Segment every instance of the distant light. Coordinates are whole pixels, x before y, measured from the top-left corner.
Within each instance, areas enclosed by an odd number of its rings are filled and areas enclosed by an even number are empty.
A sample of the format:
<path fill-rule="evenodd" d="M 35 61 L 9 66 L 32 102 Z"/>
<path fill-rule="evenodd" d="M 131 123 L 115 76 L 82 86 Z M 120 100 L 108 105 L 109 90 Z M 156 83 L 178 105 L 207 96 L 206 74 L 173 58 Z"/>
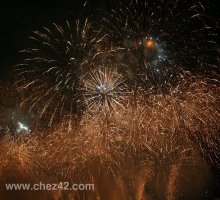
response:
<path fill-rule="evenodd" d="M 23 132 L 28 133 L 32 131 L 26 126 L 22 123 L 20 122 L 19 122 L 18 123 L 17 133 Z"/>
<path fill-rule="evenodd" d="M 146 44 L 147 47 L 150 48 L 154 47 L 154 41 L 151 39 L 147 41 Z"/>

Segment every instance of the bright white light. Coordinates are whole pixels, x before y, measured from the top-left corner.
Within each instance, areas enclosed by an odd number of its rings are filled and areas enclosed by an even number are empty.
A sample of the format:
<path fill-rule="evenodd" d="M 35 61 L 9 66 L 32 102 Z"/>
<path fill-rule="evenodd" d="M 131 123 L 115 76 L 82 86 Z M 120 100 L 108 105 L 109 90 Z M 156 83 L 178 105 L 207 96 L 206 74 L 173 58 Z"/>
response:
<path fill-rule="evenodd" d="M 101 92 L 105 92 L 107 89 L 107 85 L 106 84 L 102 84 L 99 86 L 97 86 L 98 90 Z"/>
<path fill-rule="evenodd" d="M 32 131 L 26 126 L 22 123 L 20 122 L 18 122 L 18 126 L 17 131 L 19 133 L 23 131 L 28 133 Z"/>

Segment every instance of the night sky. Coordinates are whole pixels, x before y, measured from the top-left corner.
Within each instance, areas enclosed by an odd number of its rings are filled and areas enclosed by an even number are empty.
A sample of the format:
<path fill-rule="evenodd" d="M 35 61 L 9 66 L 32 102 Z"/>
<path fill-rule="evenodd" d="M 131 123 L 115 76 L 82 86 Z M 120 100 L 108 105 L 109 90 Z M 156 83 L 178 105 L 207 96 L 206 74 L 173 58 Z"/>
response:
<path fill-rule="evenodd" d="M 18 1 L 12 3 L 11 1 L 1 3 L 0 10 L 0 25 L 1 23 L 0 32 L 0 46 L 1 44 L 0 52 L 1 56 L 0 63 L 0 79 L 6 80 L 8 73 L 13 65 L 17 64 L 20 60 L 18 51 L 23 49 L 27 47 L 28 42 L 28 38 L 31 34 L 31 31 L 37 30 L 44 26 L 48 26 L 52 23 L 56 23 L 58 24 L 63 22 L 66 20 L 74 20 L 82 16 L 85 16 L 86 12 L 88 16 L 92 16 L 96 12 L 92 5 L 96 8 L 103 8 L 103 6 L 109 5 L 105 3 L 104 4 L 94 0 L 90 2 L 86 9 L 83 10 L 84 1 L 78 0 L 72 0 L 70 1 L 60 1 L 59 3 L 55 2 L 51 3 L 47 1 L 43 2 L 38 1 L 30 2 L 26 3 Z"/>
<path fill-rule="evenodd" d="M 84 1 L 80 0 L 73 0 L 69 1 L 59 1 L 59 4 L 55 1 L 51 3 L 47 1 L 42 2 L 38 1 L 29 1 L 29 3 L 20 2 L 16 1 L 12 3 L 11 1 L 4 1 L 4 3 L 1 3 L 0 10 L 0 17 L 1 23 L 0 30 L 0 46 L 1 44 L 0 53 L 1 57 L 0 62 L 0 78 L 5 80 L 9 71 L 10 67 L 20 62 L 18 51 L 28 46 L 28 37 L 33 30 L 37 30 L 43 26 L 47 26 L 54 22 L 61 23 L 65 20 L 76 19 L 76 18 L 86 14 L 91 15 L 95 13 L 97 8 L 104 8 L 108 7 L 108 2 L 111 0 L 101 1 L 98 4 L 98 0 L 90 0 L 87 10 L 82 11 Z M 220 8 L 220 4 L 219 0 L 208 0 L 209 4 L 213 7 L 213 11 L 211 14 L 218 20 L 220 19 L 220 15 L 218 12 Z"/>
<path fill-rule="evenodd" d="M 53 23 L 62 24 L 66 20 L 75 20 L 78 18 L 88 16 L 98 16 L 99 11 L 98 13 L 97 9 L 103 11 L 108 9 L 109 2 L 110 0 L 90 0 L 87 7 L 83 11 L 84 0 L 79 0 L 59 1 L 59 3 L 55 1 L 51 3 L 46 0 L 44 1 L 30 1 L 26 3 L 19 1 L 13 2 L 9 1 L 1 3 L 0 8 L 0 52 L 1 59 L 0 60 L 0 80 L 6 81 L 10 78 L 8 76 L 13 66 L 21 62 L 19 51 L 29 46 L 28 43 L 29 42 L 28 38 L 31 34 L 32 31 L 37 30 L 44 26 L 48 27 Z M 220 23 L 220 0 L 201 0 L 201 2 L 208 2 L 211 11 L 210 16 Z M 219 43 L 220 45 L 220 38 Z"/>

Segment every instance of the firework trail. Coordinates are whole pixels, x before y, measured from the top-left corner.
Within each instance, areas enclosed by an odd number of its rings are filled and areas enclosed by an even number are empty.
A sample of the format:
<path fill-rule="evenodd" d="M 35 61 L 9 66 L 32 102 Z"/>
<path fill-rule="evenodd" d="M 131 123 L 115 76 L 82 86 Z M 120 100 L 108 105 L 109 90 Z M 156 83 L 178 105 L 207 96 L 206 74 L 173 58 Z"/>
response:
<path fill-rule="evenodd" d="M 64 121 L 61 126 L 56 128 L 56 130 L 51 132 L 43 141 L 43 145 L 45 148 L 45 153 L 42 160 L 47 161 L 42 165 L 46 167 L 46 173 L 51 177 L 57 177 L 57 180 L 67 180 L 71 183 L 75 183 L 88 182 L 96 184 L 96 190 L 89 195 L 94 195 L 94 192 L 99 196 L 101 192 L 102 193 L 104 186 L 102 186 L 101 181 L 106 180 L 104 177 L 109 178 L 109 180 L 114 180 L 113 176 L 117 171 L 119 167 L 119 163 L 122 158 L 122 152 L 119 151 L 120 147 L 111 144 L 111 142 L 107 141 L 102 133 L 100 125 L 95 120 L 95 115 L 91 120 L 91 115 L 87 115 L 89 116 L 84 116 L 82 124 L 79 129 L 78 125 L 70 131 L 68 122 Z M 81 192 L 77 192 L 77 195 L 81 196 Z"/>
<path fill-rule="evenodd" d="M 87 108 L 93 112 L 99 111 L 101 110 L 106 111 L 117 110 L 117 107 L 123 106 L 123 104 L 129 91 L 127 86 L 125 82 L 126 80 L 123 76 L 118 73 L 117 70 L 112 67 L 104 66 L 106 67 L 99 67 L 95 70 L 91 71 L 82 78 L 82 89 L 84 98 L 84 102 Z"/>
<path fill-rule="evenodd" d="M 111 14 L 104 19 L 104 27 L 110 36 L 109 42 L 114 46 L 120 47 L 121 50 L 117 52 L 119 61 L 127 65 L 127 74 L 131 79 L 139 84 L 146 85 L 151 85 L 157 90 L 164 91 L 169 84 L 178 85 L 178 81 L 182 73 L 182 69 L 205 75 L 207 77 L 216 77 L 218 70 L 216 52 L 217 46 L 216 42 L 218 37 L 214 26 L 209 25 L 211 20 L 207 15 L 204 5 L 198 1 L 187 2 L 183 0 L 172 1 L 154 0 L 139 1 L 135 0 L 122 0 L 113 3 Z"/>
<path fill-rule="evenodd" d="M 177 88 L 170 90 L 170 94 L 149 94 L 144 90 L 138 91 L 137 102 L 137 107 L 133 107 L 133 99 L 125 101 L 123 106 L 113 112 L 92 112 L 89 110 L 85 112 L 79 121 L 77 117 L 71 116 L 64 118 L 62 123 L 58 123 L 55 128 L 41 138 L 41 134 L 36 133 L 38 142 L 35 143 L 36 139 L 34 135 L 30 135 L 26 140 L 24 136 L 19 140 L 3 139 L 1 147 L 8 146 L 8 150 L 1 150 L 3 158 L 10 157 L 3 152 L 13 152 L 9 154 L 14 156 L 19 155 L 19 161 L 26 164 L 21 166 L 17 163 L 9 166 L 7 174 L 14 169 L 19 169 L 26 170 L 24 176 L 36 177 L 35 173 L 39 173 L 45 182 L 49 182 L 52 178 L 58 182 L 64 179 L 72 183 L 88 181 L 95 184 L 96 191 L 90 195 L 97 198 L 106 199 L 105 194 L 108 194 L 108 198 L 119 198 L 118 194 L 122 194 L 121 199 L 140 199 L 147 195 L 151 198 L 173 199 L 177 198 L 179 190 L 184 196 L 188 197 L 186 193 L 188 182 L 196 179 L 194 188 L 199 192 L 203 190 L 203 185 L 198 183 L 204 183 L 203 176 L 199 180 L 198 166 L 203 166 L 197 158 L 201 152 L 206 152 L 206 148 L 201 148 L 201 140 L 194 140 L 198 133 L 200 139 L 205 138 L 207 143 L 213 145 L 213 140 L 209 141 L 206 139 L 216 136 L 216 131 L 219 130 L 219 111 L 217 87 L 210 87 L 204 80 L 190 77 L 191 78 Z M 79 199 L 83 199 L 82 193 L 77 193 Z M 209 175 L 209 169 L 201 169 L 201 171 L 206 171 Z M 212 155 L 218 153 L 213 148 Z M 199 126 L 194 126 L 199 123 L 204 123 Z M 2 159 L 3 167 L 4 161 L 8 159 Z M 22 173 L 16 171 L 15 175 Z"/>
<path fill-rule="evenodd" d="M 5 200 L 14 199 L 23 199 L 27 200 L 34 199 L 32 200 L 39 199 L 43 199 L 48 198 L 53 199 L 57 196 L 59 191 L 51 192 L 39 191 L 7 190 L 5 184 L 18 183 L 30 183 L 34 184 L 43 180 L 45 183 L 49 183 L 49 179 L 49 175 L 44 173 L 46 170 L 46 166 L 42 165 L 45 163 L 42 160 L 43 156 L 43 152 L 45 152 L 45 148 L 38 142 L 40 142 L 39 138 L 34 135 L 23 135 L 14 137 L 7 134 L 0 142 L 0 149 L 1 151 L 0 156 L 1 160 L 0 165 L 0 198 Z M 50 182 L 51 183 L 55 182 Z"/>
<path fill-rule="evenodd" d="M 195 158 L 201 155 L 208 157 L 208 162 L 214 165 L 219 162 L 217 158 L 219 154 L 218 146 L 219 142 L 218 136 L 219 124 L 219 103 L 218 87 L 209 84 L 201 79 L 193 77 L 188 77 L 188 79 L 176 88 L 170 88 L 170 94 L 160 94 L 162 95 L 148 94 L 143 90 L 138 92 L 137 105 L 134 110 L 132 102 L 123 108 L 116 111 L 109 118 L 113 133 L 109 138 L 113 138 L 117 136 L 117 140 L 122 143 L 123 149 L 132 149 L 129 154 L 125 153 L 125 157 L 129 160 L 137 158 L 138 160 L 134 161 L 136 167 L 140 159 L 147 167 L 152 162 L 154 167 L 148 168 L 152 171 L 150 176 L 143 178 L 144 172 L 139 180 L 143 180 L 142 185 L 146 184 L 145 181 L 149 178 L 154 180 L 149 185 L 154 194 L 162 194 L 165 199 L 167 187 L 172 187 L 166 184 L 168 180 L 172 186 L 172 177 L 174 182 L 179 180 L 183 172 L 186 173 L 186 180 L 189 176 L 191 181 L 195 175 L 188 173 L 197 162 Z M 134 189 L 130 188 L 134 180 L 123 180 L 125 187 L 130 195 L 135 195 Z M 125 177 L 133 177 L 138 170 L 136 169 L 129 175 L 125 175 Z M 171 196 L 175 194 L 176 189 L 169 188 Z M 120 175 L 124 173 L 123 169 L 130 169 L 127 167 L 121 167 L 122 171 Z M 179 172 L 174 169 L 182 166 Z M 199 153 L 195 154 L 195 149 L 199 149 Z M 144 164 L 141 164 L 141 170 L 144 170 Z M 181 185 L 182 190 L 185 186 Z M 213 161 L 213 156 L 215 159 L 215 163 Z M 203 183 L 204 179 L 199 181 Z M 171 167 L 175 168 L 170 171 Z M 100 119 L 104 119 L 103 115 Z M 108 133 L 111 131 L 105 131 Z"/>
<path fill-rule="evenodd" d="M 43 27 L 41 31 L 34 31 L 33 36 L 29 37 L 33 40 L 33 47 L 22 51 L 25 55 L 24 63 L 16 66 L 16 72 L 18 79 L 16 83 L 18 87 L 18 91 L 22 93 L 26 96 L 25 100 L 20 104 L 28 107 L 29 111 L 37 108 L 37 111 L 40 118 L 46 114 L 49 119 L 49 125 L 51 125 L 58 116 L 67 113 L 76 112 L 78 102 L 80 101 L 79 94 L 79 86 L 80 76 L 90 69 L 95 67 L 98 61 L 100 63 L 104 54 L 104 50 L 101 45 L 105 37 L 100 30 L 94 30 L 93 25 L 87 19 L 83 22 L 77 21 L 74 25 L 67 21 L 65 25 L 62 26 L 55 24 L 50 28 Z"/>
<path fill-rule="evenodd" d="M 55 24 L 49 29 L 44 27 L 41 32 L 35 31 L 32 38 L 34 47 L 23 51 L 26 55 L 24 63 L 17 66 L 16 72 L 19 79 L 16 83 L 18 90 L 25 98 L 20 105 L 29 111 L 34 110 L 43 121 L 49 126 L 54 125 L 51 129 L 38 135 L 37 140 L 33 133 L 27 141 L 23 136 L 20 141 L 6 137 L 1 141 L 1 176 L 12 171 L 12 175 L 19 174 L 24 170 L 24 176 L 35 176 L 32 172 L 36 172 L 47 181 L 53 178 L 57 181 L 67 180 L 71 183 L 82 182 L 90 182 L 96 184 L 96 191 L 90 195 L 95 199 L 110 199 L 143 199 L 143 195 L 153 199 L 167 199 L 171 200 L 188 196 L 187 191 L 190 191 L 185 180 L 191 181 L 195 178 L 195 188 L 199 192 L 203 190 L 205 175 L 196 179 L 200 172 L 206 171 L 210 176 L 206 161 L 201 158 L 205 157 L 209 164 L 219 166 L 220 145 L 219 134 L 220 115 L 219 98 L 219 87 L 215 84 L 211 84 L 207 78 L 215 78 L 215 61 L 209 57 L 216 47 L 214 30 L 208 23 L 204 6 L 198 2 L 191 2 L 187 3 L 183 0 L 171 1 L 156 0 L 140 1 L 128 1 L 122 0 L 117 3 L 110 16 L 103 18 L 100 30 L 94 30 L 94 24 L 86 20 L 82 23 L 78 21 L 73 25 L 67 21 L 63 27 Z M 84 198 L 81 193 L 77 193 L 79 200 Z M 15 158 L 16 164 L 11 157 Z"/>
<path fill-rule="evenodd" d="M 67 21 L 63 27 L 55 24 L 49 29 L 44 27 L 41 32 L 35 30 L 31 38 L 33 41 L 33 47 L 22 51 L 25 55 L 24 63 L 16 66 L 17 68 L 16 72 L 20 80 L 17 81 L 18 91 L 24 94 L 25 98 L 20 105 L 26 107 L 29 111 L 34 110 L 40 118 L 43 118 L 46 126 L 50 126 L 65 115 L 83 112 L 83 105 L 92 110 L 99 110 L 101 106 L 110 109 L 116 109 L 115 104 L 121 105 L 128 85 L 133 91 L 135 98 L 140 86 L 148 91 L 164 91 L 169 89 L 169 85 L 178 86 L 179 80 L 184 78 L 185 71 L 188 70 L 199 72 L 209 68 L 214 69 L 216 65 L 207 63 L 208 57 L 208 52 L 214 51 L 215 45 L 213 45 L 215 38 L 214 30 L 206 24 L 205 17 L 205 9 L 201 3 L 187 4 L 181 9 L 185 2 L 181 1 L 172 2 L 170 1 L 165 2 L 159 0 L 156 2 L 150 1 L 120 1 L 109 17 L 105 18 L 101 23 L 101 29 L 96 30 L 94 23 L 90 23 L 87 18 L 82 24 L 79 20 L 73 25 Z M 122 10 L 123 7 L 127 8 Z M 206 48 L 200 48 L 206 46 Z"/>
<path fill-rule="evenodd" d="M 187 81 L 174 90 L 172 89 L 169 94 L 164 95 L 146 94 L 145 91 L 139 92 L 138 103 L 135 110 L 131 103 L 116 111 L 107 114 L 102 112 L 91 115 L 85 116 L 81 126 L 86 126 L 86 132 L 90 135 L 87 139 L 88 143 L 96 142 L 93 148 L 100 150 L 100 144 L 105 144 L 104 147 L 109 143 L 114 144 L 109 148 L 112 156 L 114 146 L 121 146 L 125 158 L 129 158 L 129 162 L 121 158 L 115 174 L 119 174 L 116 177 L 117 183 L 125 193 L 135 197 L 143 193 L 143 187 L 145 187 L 147 179 L 151 179 L 148 185 L 155 194 L 160 193 L 166 195 L 167 185 L 168 180 L 172 186 L 172 176 L 174 181 L 180 178 L 183 171 L 190 171 L 195 164 L 195 159 L 199 155 L 194 153 L 195 146 L 199 147 L 200 142 L 195 144 L 191 139 L 199 131 L 201 139 L 207 133 L 215 135 L 215 130 L 218 130 L 219 113 L 218 96 L 214 91 L 209 90 L 210 85 L 199 79 L 193 79 Z M 179 164 L 182 168 L 179 172 L 170 170 L 171 167 L 178 168 Z M 187 173 L 186 178 L 189 176 L 192 180 L 195 175 Z M 102 166 L 105 163 L 103 159 L 98 166 Z M 199 123 L 204 123 L 204 126 L 194 126 Z M 172 190 L 175 194 L 175 189 L 169 188 L 172 197 Z M 108 169 L 110 164 L 108 165 L 100 169 Z M 107 144 L 100 138 L 106 138 Z M 111 156 L 109 161 L 114 161 Z M 146 173 L 146 177 L 142 174 Z M 213 110 L 217 111 L 214 114 Z M 120 160 L 117 157 L 116 161 Z"/>
<path fill-rule="evenodd" d="M 8 181 L 14 181 L 19 180 L 17 181 L 26 180 L 35 180 L 35 177 L 36 178 L 38 174 L 40 178 L 40 176 L 38 168 L 38 163 L 37 156 L 34 154 L 37 154 L 39 144 L 38 144 L 36 139 L 33 136 L 29 138 L 30 137 L 25 136 L 17 137 L 17 138 L 7 135 L 0 141 L 1 142 L 0 149 L 1 147 L 1 152 L 0 157 L 1 155 L 0 173 L 1 177 L 1 185 Z"/>

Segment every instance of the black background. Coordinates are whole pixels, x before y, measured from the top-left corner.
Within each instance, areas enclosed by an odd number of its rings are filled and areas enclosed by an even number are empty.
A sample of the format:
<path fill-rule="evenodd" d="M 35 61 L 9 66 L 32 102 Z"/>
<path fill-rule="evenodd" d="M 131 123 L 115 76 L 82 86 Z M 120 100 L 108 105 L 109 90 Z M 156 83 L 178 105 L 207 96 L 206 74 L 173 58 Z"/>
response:
<path fill-rule="evenodd" d="M 54 1 L 53 3 L 45 0 L 45 2 L 41 1 L 25 2 L 20 1 L 12 2 L 2 2 L 0 6 L 0 80 L 3 79 L 3 80 L 7 79 L 8 73 L 13 65 L 17 64 L 20 60 L 18 51 L 23 49 L 27 47 L 28 38 L 33 30 L 39 30 L 41 27 L 50 25 L 55 22 L 56 24 L 62 23 L 66 20 L 73 20 L 77 19 L 82 16 L 91 16 L 95 14 L 95 8 L 109 5 L 102 1 L 90 0 L 85 9 L 84 5 L 85 1 L 83 0 L 60 1 L 58 2 Z"/>
<path fill-rule="evenodd" d="M 75 19 L 86 13 L 88 16 L 96 13 L 95 8 L 100 7 L 100 8 L 107 7 L 110 0 L 103 1 L 94 0 L 90 0 L 88 4 L 89 9 L 83 11 L 84 0 L 75 0 L 67 1 L 51 2 L 44 0 L 46 1 L 30 1 L 26 2 L 18 1 L 14 2 L 8 1 L 2 2 L 0 6 L 0 79 L 7 79 L 8 72 L 12 66 L 19 62 L 19 55 L 18 51 L 26 47 L 27 47 L 28 36 L 30 35 L 31 31 L 36 30 L 43 26 L 47 26 L 54 22 L 58 23 L 63 21 L 66 19 Z M 208 2 L 212 8 L 213 16 L 218 20 L 220 19 L 220 15 L 218 12 L 220 9 L 220 0 L 209 0 Z"/>

